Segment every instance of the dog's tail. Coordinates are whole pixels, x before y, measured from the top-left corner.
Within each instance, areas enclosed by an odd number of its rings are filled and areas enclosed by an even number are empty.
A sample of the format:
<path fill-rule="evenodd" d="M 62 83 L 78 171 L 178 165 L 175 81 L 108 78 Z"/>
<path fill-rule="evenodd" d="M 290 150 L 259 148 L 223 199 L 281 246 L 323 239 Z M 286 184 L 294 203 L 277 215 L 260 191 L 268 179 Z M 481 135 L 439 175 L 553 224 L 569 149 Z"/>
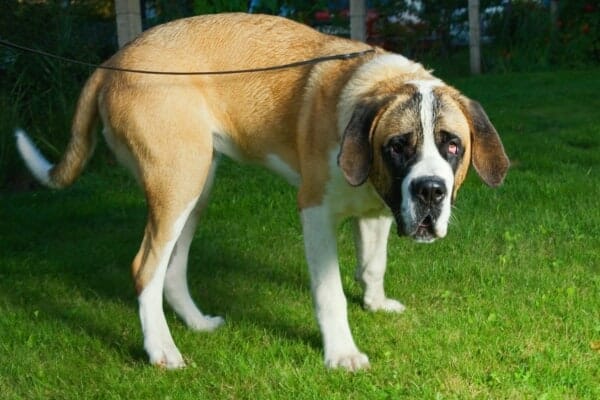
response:
<path fill-rule="evenodd" d="M 48 162 L 25 132 L 19 128 L 15 132 L 17 148 L 30 171 L 38 181 L 48 187 L 58 189 L 70 185 L 81 173 L 87 162 L 93 153 L 96 142 L 95 128 L 98 118 L 98 94 L 105 71 L 97 70 L 87 81 L 80 95 L 72 123 L 71 137 L 66 150 L 56 166 Z"/>

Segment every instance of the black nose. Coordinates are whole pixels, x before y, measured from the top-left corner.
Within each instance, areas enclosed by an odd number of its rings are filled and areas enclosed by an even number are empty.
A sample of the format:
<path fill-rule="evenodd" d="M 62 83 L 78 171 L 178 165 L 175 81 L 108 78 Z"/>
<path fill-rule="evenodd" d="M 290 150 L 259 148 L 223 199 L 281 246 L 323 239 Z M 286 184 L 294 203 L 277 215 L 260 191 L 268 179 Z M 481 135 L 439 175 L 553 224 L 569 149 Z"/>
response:
<path fill-rule="evenodd" d="M 439 205 L 444 199 L 447 193 L 446 185 L 443 180 L 437 177 L 421 177 L 412 182 L 411 189 L 412 194 L 421 204 L 431 206 Z"/>

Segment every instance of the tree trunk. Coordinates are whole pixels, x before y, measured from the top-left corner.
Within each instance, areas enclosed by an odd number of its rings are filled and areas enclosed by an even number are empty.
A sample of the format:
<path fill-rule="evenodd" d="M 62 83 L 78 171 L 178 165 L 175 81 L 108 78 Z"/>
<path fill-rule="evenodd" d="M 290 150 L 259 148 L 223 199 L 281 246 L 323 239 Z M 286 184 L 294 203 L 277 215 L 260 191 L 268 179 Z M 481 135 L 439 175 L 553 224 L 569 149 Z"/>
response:
<path fill-rule="evenodd" d="M 366 42 L 366 0 L 350 0 L 350 24 L 351 38 L 359 41 Z"/>
<path fill-rule="evenodd" d="M 139 0 L 115 0 L 116 21 L 117 27 L 118 43 L 119 47 L 123 47 L 124 45 L 132 40 L 141 33 L 142 29 L 140 6 Z"/>
<path fill-rule="evenodd" d="M 469 29 L 470 64 L 471 74 L 481 74 L 481 57 L 480 34 L 480 23 L 479 0 L 469 0 L 468 7 Z"/>

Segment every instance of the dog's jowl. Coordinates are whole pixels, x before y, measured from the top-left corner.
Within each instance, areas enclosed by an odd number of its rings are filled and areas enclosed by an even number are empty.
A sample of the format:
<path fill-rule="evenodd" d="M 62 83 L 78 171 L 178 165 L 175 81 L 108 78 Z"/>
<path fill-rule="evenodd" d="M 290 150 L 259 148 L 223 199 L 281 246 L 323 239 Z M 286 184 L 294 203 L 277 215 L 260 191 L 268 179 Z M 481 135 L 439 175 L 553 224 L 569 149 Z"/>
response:
<path fill-rule="evenodd" d="M 102 122 L 104 138 L 118 159 L 134 174 L 145 192 L 149 214 L 142 243 L 132 265 L 145 347 L 151 363 L 174 369 L 185 364 L 168 328 L 163 311 L 163 297 L 192 330 L 211 331 L 223 323 L 221 318 L 204 315 L 192 301 L 186 281 L 187 257 L 197 220 L 209 197 L 219 152 L 241 161 L 263 164 L 297 187 L 298 202 L 317 321 L 322 334 L 326 366 L 356 370 L 369 366 L 368 358 L 355 344 L 349 327 L 336 246 L 336 227 L 346 217 L 354 220 L 358 263 L 356 276 L 364 289 L 364 308 L 373 311 L 401 312 L 405 306 L 385 295 L 383 281 L 386 265 L 386 244 L 391 225 L 395 222 L 398 234 L 428 243 L 446 235 L 453 202 L 471 164 L 485 183 L 495 187 L 503 182 L 509 163 L 497 133 L 481 106 L 430 74 L 421 65 L 398 55 L 357 42 L 325 35 L 303 25 L 278 17 L 240 14 L 223 14 L 183 19 L 150 29 L 106 61 L 105 66 L 151 71 L 212 72 L 262 68 L 342 54 L 359 53 L 358 57 L 307 63 L 288 68 L 223 75 L 159 75 L 97 69 L 85 84 L 73 119 L 72 138 L 61 160 L 54 166 L 44 159 L 22 130 L 17 132 L 17 146 L 33 174 L 48 187 L 61 188 L 74 182 L 94 150 L 97 120 Z"/>

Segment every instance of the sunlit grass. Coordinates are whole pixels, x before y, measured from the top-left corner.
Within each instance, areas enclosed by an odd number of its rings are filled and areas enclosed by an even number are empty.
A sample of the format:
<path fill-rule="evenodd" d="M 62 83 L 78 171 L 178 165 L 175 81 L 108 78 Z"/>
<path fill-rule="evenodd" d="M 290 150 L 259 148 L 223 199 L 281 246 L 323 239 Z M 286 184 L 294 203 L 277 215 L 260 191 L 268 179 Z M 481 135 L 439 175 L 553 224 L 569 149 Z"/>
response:
<path fill-rule="evenodd" d="M 591 71 L 490 76 L 457 80 L 450 82 L 483 104 L 502 136 L 513 164 L 505 185 L 497 190 L 486 189 L 473 172 L 459 195 L 449 236 L 431 245 L 417 245 L 403 238 L 391 237 L 386 289 L 408 307 L 403 315 L 372 314 L 361 310 L 359 286 L 353 281 L 354 254 L 349 225 L 341 226 L 339 246 L 351 324 L 358 346 L 370 356 L 372 369 L 355 374 L 324 370 L 319 331 L 314 320 L 294 192 L 282 180 L 256 168 L 222 161 L 210 204 L 199 227 L 191 253 L 190 286 L 199 306 L 209 314 L 223 315 L 228 323 L 212 335 L 191 332 L 167 309 L 171 331 L 189 366 L 183 371 L 165 371 L 149 366 L 144 353 L 129 265 L 139 245 L 145 217 L 144 202 L 132 179 L 112 165 L 93 165 L 72 188 L 58 192 L 42 190 L 0 196 L 0 397 L 10 399 L 33 398 L 185 398 L 278 399 L 495 398 L 600 399 L 600 355 L 590 344 L 600 340 L 600 104 L 595 83 L 600 80 L 600 70 Z"/>

